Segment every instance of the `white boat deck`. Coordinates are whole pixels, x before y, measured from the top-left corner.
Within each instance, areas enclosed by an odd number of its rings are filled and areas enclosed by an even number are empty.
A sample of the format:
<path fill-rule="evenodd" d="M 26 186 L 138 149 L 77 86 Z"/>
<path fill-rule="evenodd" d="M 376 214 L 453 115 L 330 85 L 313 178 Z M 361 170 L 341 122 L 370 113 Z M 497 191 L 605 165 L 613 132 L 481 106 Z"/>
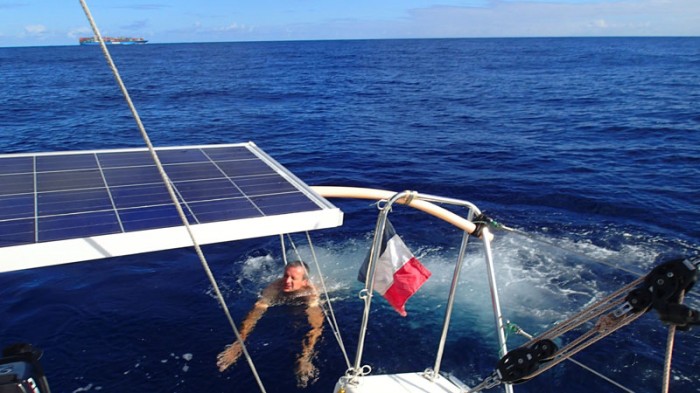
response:
<path fill-rule="evenodd" d="M 344 383 L 345 377 L 341 378 L 334 389 L 334 393 L 456 393 L 465 392 L 468 387 L 464 386 L 461 387 L 444 377 L 440 375 L 432 381 L 425 376 L 424 373 L 403 373 L 399 374 L 377 375 L 371 375 L 360 377 L 357 384 Z"/>

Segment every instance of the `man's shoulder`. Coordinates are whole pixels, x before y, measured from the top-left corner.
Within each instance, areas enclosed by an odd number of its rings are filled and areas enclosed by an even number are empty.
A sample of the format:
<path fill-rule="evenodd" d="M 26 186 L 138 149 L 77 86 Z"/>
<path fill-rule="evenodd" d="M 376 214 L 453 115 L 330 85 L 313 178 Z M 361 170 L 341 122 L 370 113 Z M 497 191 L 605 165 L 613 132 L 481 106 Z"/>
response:
<path fill-rule="evenodd" d="M 318 306 L 319 304 L 319 295 L 316 289 L 313 285 L 310 285 L 303 289 L 304 293 L 303 295 L 306 301 L 309 306 Z"/>
<path fill-rule="evenodd" d="M 265 301 L 270 302 L 274 301 L 280 295 L 281 291 L 279 280 L 276 280 L 268 285 L 261 293 L 261 300 Z"/>
<path fill-rule="evenodd" d="M 316 288 L 313 284 L 310 284 L 300 290 L 304 295 L 305 296 L 311 296 L 318 297 L 318 292 Z"/>
<path fill-rule="evenodd" d="M 307 298 L 307 303 L 309 307 L 316 307 L 320 305 L 320 298 L 317 293 L 312 295 Z"/>

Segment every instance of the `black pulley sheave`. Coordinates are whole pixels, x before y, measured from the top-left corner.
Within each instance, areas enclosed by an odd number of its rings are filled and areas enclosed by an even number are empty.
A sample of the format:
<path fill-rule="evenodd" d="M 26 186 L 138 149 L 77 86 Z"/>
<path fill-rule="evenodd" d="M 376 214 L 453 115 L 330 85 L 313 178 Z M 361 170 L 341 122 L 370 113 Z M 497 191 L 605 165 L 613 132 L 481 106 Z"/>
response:
<path fill-rule="evenodd" d="M 681 293 L 689 291 L 698 279 L 697 275 L 698 271 L 695 265 L 686 259 L 675 259 L 666 262 L 654 268 L 646 277 L 644 281 L 646 286 L 652 294 L 654 303 L 661 302 L 678 302 Z"/>
<path fill-rule="evenodd" d="M 511 350 L 499 360 L 496 369 L 501 381 L 507 383 L 514 384 L 522 382 L 527 379 L 527 377 L 536 371 L 539 366 L 539 362 L 533 350 L 529 348 L 524 347 Z"/>
<path fill-rule="evenodd" d="M 700 325 L 700 312 L 681 304 L 682 295 L 691 290 L 698 278 L 697 259 L 694 263 L 687 259 L 675 259 L 666 262 L 656 267 L 646 276 L 643 286 L 631 292 L 627 299 L 634 308 L 633 300 L 640 303 L 647 302 L 657 312 L 662 322 L 674 325 L 681 330 L 687 330 L 692 325 Z"/>
<path fill-rule="evenodd" d="M 552 340 L 548 339 L 542 339 L 533 344 L 531 347 L 540 362 L 543 362 L 551 360 L 557 352 L 558 348 Z"/>
<path fill-rule="evenodd" d="M 515 349 L 509 352 L 499 360 L 496 369 L 499 377 L 502 382 L 513 384 L 524 382 L 530 378 L 538 369 L 541 363 L 551 360 L 555 355 L 558 349 L 556 345 L 552 340 L 546 339 L 542 339 L 527 347 L 523 347 Z"/>

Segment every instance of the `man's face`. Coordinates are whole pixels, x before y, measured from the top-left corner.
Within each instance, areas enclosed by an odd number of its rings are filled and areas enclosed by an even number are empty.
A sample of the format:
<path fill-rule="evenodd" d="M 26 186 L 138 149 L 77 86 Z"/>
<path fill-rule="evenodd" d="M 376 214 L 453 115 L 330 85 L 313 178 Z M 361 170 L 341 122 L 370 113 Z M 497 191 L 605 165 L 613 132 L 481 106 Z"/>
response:
<path fill-rule="evenodd" d="M 293 292 L 303 288 L 307 285 L 307 280 L 303 278 L 305 275 L 304 268 L 300 266 L 291 266 L 286 268 L 284 273 L 283 280 L 283 292 Z"/>

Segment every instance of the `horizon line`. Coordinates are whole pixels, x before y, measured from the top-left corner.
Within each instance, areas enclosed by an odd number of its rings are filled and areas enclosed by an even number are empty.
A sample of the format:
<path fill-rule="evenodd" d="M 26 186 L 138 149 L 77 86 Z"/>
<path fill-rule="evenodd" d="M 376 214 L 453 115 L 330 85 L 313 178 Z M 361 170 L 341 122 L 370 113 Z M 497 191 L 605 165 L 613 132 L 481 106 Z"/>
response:
<path fill-rule="evenodd" d="M 143 44 L 138 44 L 135 46 L 145 45 L 208 44 L 227 43 L 264 43 L 287 42 L 349 41 L 371 41 L 412 40 L 478 40 L 483 39 L 487 40 L 530 39 L 623 39 L 636 38 L 640 39 L 659 38 L 700 38 L 700 35 L 651 35 L 647 36 L 643 35 L 611 35 L 607 36 L 583 35 L 581 36 L 494 36 L 472 37 L 398 37 L 392 38 L 388 37 L 378 38 L 325 38 L 303 39 L 281 39 L 259 40 L 245 40 L 205 41 L 172 41 L 154 42 L 144 37 L 138 37 L 146 39 L 147 43 Z M 78 41 L 74 44 L 23 45 L 0 46 L 0 49 L 11 48 L 31 48 L 54 47 L 68 47 L 81 46 Z M 119 45 L 109 45 L 112 46 L 121 46 Z M 123 45 L 126 46 L 133 46 L 135 45 Z"/>

